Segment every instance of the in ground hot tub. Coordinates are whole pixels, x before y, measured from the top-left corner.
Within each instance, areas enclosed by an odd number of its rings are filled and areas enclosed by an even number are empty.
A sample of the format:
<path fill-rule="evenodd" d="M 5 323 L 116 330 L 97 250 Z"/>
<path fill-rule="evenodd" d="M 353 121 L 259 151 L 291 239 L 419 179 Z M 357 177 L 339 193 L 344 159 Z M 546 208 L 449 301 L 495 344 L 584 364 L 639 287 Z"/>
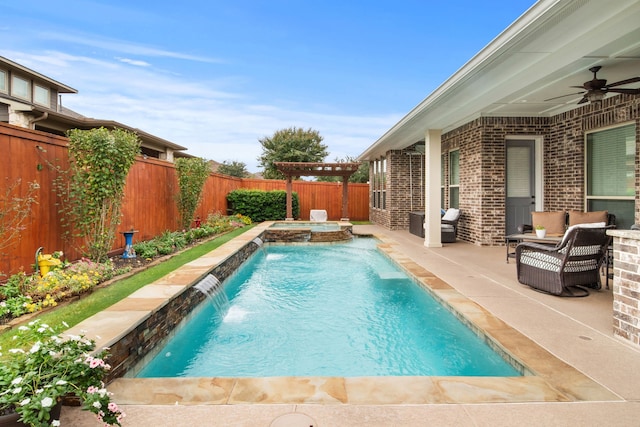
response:
<path fill-rule="evenodd" d="M 277 221 L 266 229 L 263 238 L 264 242 L 329 242 L 350 240 L 352 237 L 352 224 L 348 222 L 331 221 L 327 222 L 297 221 Z"/>

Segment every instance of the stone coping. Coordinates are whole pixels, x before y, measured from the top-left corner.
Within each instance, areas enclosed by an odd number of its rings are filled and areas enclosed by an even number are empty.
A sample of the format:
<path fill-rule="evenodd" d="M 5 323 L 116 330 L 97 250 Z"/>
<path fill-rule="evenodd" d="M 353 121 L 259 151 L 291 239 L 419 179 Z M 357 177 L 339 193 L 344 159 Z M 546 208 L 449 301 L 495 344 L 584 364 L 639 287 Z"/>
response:
<path fill-rule="evenodd" d="M 616 229 L 609 229 L 611 230 L 607 230 L 607 235 L 609 235 L 615 237 L 626 238 L 631 239 L 640 240 L 640 231 L 636 230 Z"/>
<path fill-rule="evenodd" d="M 462 320 L 474 329 L 482 331 L 502 354 L 522 365 L 525 375 L 519 377 L 302 377 L 236 378 L 118 378 L 107 386 L 119 404 L 155 405 L 192 404 L 299 404 L 306 403 L 375 405 L 386 404 L 533 402 L 622 401 L 620 397 L 561 360 L 466 297 L 399 251 L 396 243 L 388 237 L 372 235 L 381 241 L 379 248 L 399 265 L 418 283 L 444 304 L 454 310 Z M 198 281 L 209 271 L 240 248 L 260 235 L 272 222 L 264 222 L 202 257 L 187 264 L 139 290 L 127 298 L 70 329 L 70 333 L 83 333 L 97 341 L 99 347 L 111 345 L 129 332 L 137 324 L 164 305 L 172 297 Z"/>

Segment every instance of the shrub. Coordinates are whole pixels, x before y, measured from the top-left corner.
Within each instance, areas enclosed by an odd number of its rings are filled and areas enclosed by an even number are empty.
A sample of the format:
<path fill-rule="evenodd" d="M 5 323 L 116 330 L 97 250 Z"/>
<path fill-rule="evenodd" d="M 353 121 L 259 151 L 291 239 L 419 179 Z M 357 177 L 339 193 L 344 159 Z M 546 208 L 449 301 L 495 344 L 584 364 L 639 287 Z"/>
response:
<path fill-rule="evenodd" d="M 137 256 L 146 259 L 150 259 L 158 255 L 157 247 L 153 241 L 145 241 L 141 242 L 133 243 L 133 247 Z"/>
<path fill-rule="evenodd" d="M 182 225 L 184 229 L 190 228 L 194 215 L 202 196 L 204 185 L 210 173 L 210 168 L 208 162 L 202 158 L 194 157 L 196 158 L 176 158 L 175 165 L 178 179 L 178 183 L 180 191 L 176 197 Z"/>
<path fill-rule="evenodd" d="M 241 190 L 235 190 L 227 194 L 227 201 L 233 213 L 248 216 L 254 222 L 259 222 L 271 220 L 282 220 L 286 219 L 286 192 L 281 190 L 268 191 L 239 189 Z M 292 214 L 294 218 L 299 217 L 299 202 L 298 193 L 292 192 Z"/>

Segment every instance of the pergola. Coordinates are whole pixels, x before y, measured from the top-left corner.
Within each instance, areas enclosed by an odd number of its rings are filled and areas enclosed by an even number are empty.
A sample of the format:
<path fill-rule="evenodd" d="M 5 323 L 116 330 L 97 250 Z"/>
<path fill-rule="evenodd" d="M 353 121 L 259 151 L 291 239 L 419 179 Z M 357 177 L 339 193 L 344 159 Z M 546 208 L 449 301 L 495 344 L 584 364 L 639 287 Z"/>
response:
<path fill-rule="evenodd" d="M 287 177 L 286 189 L 287 193 L 286 200 L 287 206 L 286 210 L 287 220 L 293 220 L 292 207 L 292 178 L 303 176 L 342 176 L 342 216 L 341 220 L 348 220 L 348 180 L 351 175 L 357 171 L 360 165 L 360 162 L 344 163 L 324 163 L 302 162 L 274 162 L 274 164 L 279 171 Z"/>

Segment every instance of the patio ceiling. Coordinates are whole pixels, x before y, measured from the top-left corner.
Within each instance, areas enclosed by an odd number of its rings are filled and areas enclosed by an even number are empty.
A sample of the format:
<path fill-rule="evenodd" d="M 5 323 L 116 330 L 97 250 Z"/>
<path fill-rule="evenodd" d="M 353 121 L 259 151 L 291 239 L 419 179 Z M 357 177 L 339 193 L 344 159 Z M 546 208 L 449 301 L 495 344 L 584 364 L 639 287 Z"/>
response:
<path fill-rule="evenodd" d="M 443 134 L 481 116 L 520 117 L 549 117 L 583 106 L 577 104 L 582 94 L 547 100 L 561 95 L 583 92 L 577 87 L 594 78 L 589 68 L 598 65 L 602 67 L 597 76 L 611 83 L 640 76 L 640 2 L 636 0 L 540 0 L 366 150 L 359 156 L 358 160 L 372 160 L 392 149 L 401 149 L 423 140 L 427 129 L 441 129 Z M 639 88 L 639 84 L 635 83 L 615 88 Z M 610 92 L 607 97 L 616 96 Z"/>

